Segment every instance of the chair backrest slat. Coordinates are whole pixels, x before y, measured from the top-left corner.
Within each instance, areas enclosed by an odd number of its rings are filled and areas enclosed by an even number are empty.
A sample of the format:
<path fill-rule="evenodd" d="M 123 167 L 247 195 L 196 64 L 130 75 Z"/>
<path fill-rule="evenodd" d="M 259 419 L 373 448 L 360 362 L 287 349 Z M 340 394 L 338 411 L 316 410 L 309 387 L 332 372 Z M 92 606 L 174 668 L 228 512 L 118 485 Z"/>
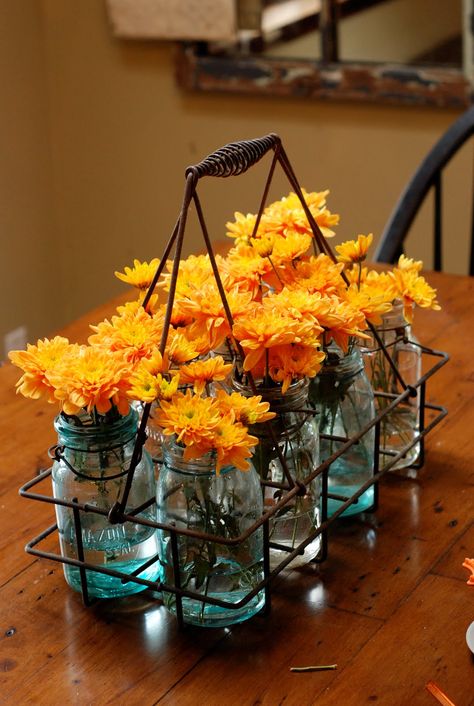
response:
<path fill-rule="evenodd" d="M 435 271 L 442 271 L 442 188 L 441 171 L 435 176 L 434 185 L 434 267 Z"/>
<path fill-rule="evenodd" d="M 406 237 L 418 211 L 431 187 L 434 186 L 434 265 L 435 269 L 440 270 L 442 266 L 442 201 L 441 174 L 444 168 L 455 154 L 474 133 L 474 106 L 470 106 L 448 129 L 429 152 L 417 169 L 401 195 L 385 227 L 378 244 L 374 257 L 375 261 L 394 263 L 403 247 L 403 243 Z M 474 209 L 473 212 L 473 225 L 471 233 L 471 243 L 470 274 L 474 274 Z"/>
<path fill-rule="evenodd" d="M 474 276 L 474 153 L 473 151 L 472 170 L 471 193 L 471 247 L 470 254 L 469 275 Z"/>

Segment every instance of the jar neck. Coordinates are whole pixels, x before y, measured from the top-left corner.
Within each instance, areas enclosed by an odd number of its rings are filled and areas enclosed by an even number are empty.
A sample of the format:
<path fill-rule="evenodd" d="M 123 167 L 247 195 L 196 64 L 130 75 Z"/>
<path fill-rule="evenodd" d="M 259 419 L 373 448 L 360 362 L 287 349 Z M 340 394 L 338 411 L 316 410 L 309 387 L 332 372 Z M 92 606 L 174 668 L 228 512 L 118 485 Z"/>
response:
<path fill-rule="evenodd" d="M 390 331 L 398 329 L 404 329 L 405 331 L 409 331 L 411 327 L 404 317 L 404 306 L 402 301 L 397 299 L 395 301 L 391 310 L 382 316 L 382 323 L 376 326 L 377 331 L 385 332 L 386 331 Z M 412 308 L 414 308 L 414 304 L 412 304 Z"/>
<path fill-rule="evenodd" d="M 196 476 L 216 476 L 216 456 L 215 452 L 211 451 L 196 459 L 188 460 L 184 459 L 185 448 L 177 444 L 173 437 L 166 437 L 162 446 L 163 458 L 164 466 L 169 470 L 187 475 Z M 231 466 L 221 467 L 219 474 L 223 475 L 235 469 Z"/>
<path fill-rule="evenodd" d="M 95 420 L 88 415 L 82 414 L 75 416 L 67 416 L 62 413 L 56 417 L 54 424 L 58 437 L 59 444 L 69 451 L 86 451 L 92 453 L 105 453 L 119 447 L 133 446 L 136 438 L 138 423 L 138 414 L 133 408 L 127 415 L 111 419 L 101 415 Z"/>
<path fill-rule="evenodd" d="M 295 412 L 307 406 L 309 387 L 309 381 L 305 378 L 290 385 L 284 394 L 280 386 L 267 387 L 262 384 L 256 384 L 256 394 L 261 396 L 263 401 L 269 403 L 271 411 L 277 414 L 284 414 L 290 412 Z M 241 394 L 245 397 L 252 397 L 254 393 L 249 385 L 245 385 L 234 378 L 232 382 L 233 389 Z"/>
<path fill-rule="evenodd" d="M 327 354 L 320 371 L 317 377 L 328 375 L 335 376 L 339 379 L 354 377 L 360 373 L 364 369 L 364 365 L 360 350 L 355 346 L 345 354 L 341 348 L 334 344 L 330 344 L 326 350 Z"/>

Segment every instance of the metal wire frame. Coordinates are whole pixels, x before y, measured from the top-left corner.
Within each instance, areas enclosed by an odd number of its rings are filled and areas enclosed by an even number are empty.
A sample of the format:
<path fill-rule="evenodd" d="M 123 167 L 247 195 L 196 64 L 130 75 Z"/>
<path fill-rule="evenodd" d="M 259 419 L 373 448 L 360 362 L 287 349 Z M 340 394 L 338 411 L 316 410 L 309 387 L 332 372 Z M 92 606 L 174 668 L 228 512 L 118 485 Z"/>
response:
<path fill-rule="evenodd" d="M 380 469 L 378 463 L 379 456 L 380 426 L 385 416 L 391 412 L 411 394 L 408 389 L 394 396 L 389 405 L 377 415 L 356 435 L 348 439 L 334 438 L 341 443 L 341 447 L 308 475 L 303 481 L 287 489 L 280 500 L 237 537 L 227 538 L 146 519 L 138 515 L 156 502 L 153 497 L 140 506 L 123 515 L 123 522 L 131 522 L 169 532 L 171 540 L 172 560 L 174 568 L 174 583 L 170 584 L 141 578 L 139 574 L 159 559 L 158 555 L 148 560 L 130 575 L 85 561 L 82 543 L 81 514 L 90 512 L 106 516 L 108 512 L 92 505 L 80 503 L 75 499 L 70 502 L 30 490 L 51 476 L 51 469 L 45 470 L 20 488 L 20 495 L 26 498 L 73 509 L 76 537 L 78 545 L 78 559 L 73 559 L 39 549 L 36 546 L 58 530 L 57 524 L 52 525 L 26 545 L 25 550 L 35 556 L 76 567 L 80 572 L 83 603 L 88 606 L 93 602 L 89 597 L 87 583 L 87 571 L 93 571 L 118 578 L 125 582 L 133 581 L 147 589 L 172 593 L 176 596 L 176 613 L 179 625 L 183 626 L 182 599 L 187 598 L 233 610 L 241 609 L 261 591 L 265 593 L 264 611 L 269 612 L 271 603 L 271 583 L 316 537 L 321 536 L 321 550 L 315 561 L 319 563 L 326 560 L 328 555 L 328 530 L 350 505 L 354 504 L 367 489 L 373 486 L 376 494 L 373 507 L 368 512 L 376 510 L 378 481 L 416 444 L 422 445 L 425 437 L 446 415 L 448 411 L 444 407 L 426 402 L 426 386 L 428 379 L 440 369 L 449 359 L 447 354 L 421 346 L 423 354 L 440 358 L 415 384 L 420 390 L 420 421 L 419 430 L 412 440 L 408 443 Z M 179 536 L 188 536 L 222 545 L 237 546 L 261 528 L 263 528 L 264 560 L 264 578 L 236 604 L 181 588 L 179 569 Z M 321 524 L 293 549 L 274 543 L 270 539 L 269 525 L 272 517 L 296 495 L 304 492 L 305 486 L 320 475 L 322 482 L 321 505 Z M 373 475 L 348 498 L 336 496 L 328 492 L 328 476 L 331 464 L 364 436 L 371 428 L 375 428 Z M 284 556 L 277 566 L 271 571 L 269 557 L 270 549 L 280 550 Z M 343 503 L 328 517 L 327 510 L 328 498 L 337 498 Z M 438 413 L 425 427 L 425 409 Z"/>
<path fill-rule="evenodd" d="M 318 561 L 324 560 L 328 553 L 327 531 L 331 524 L 373 484 L 375 493 L 374 508 L 378 501 L 378 481 L 413 446 L 419 442 L 423 445 L 424 436 L 448 413 L 443 407 L 427 404 L 425 400 L 426 380 L 449 360 L 446 354 L 422 347 L 423 353 L 441 358 L 414 386 L 406 385 L 377 331 L 371 327 L 375 339 L 382 350 L 402 389 L 400 395 L 394 395 L 390 404 L 351 439 L 332 437 L 342 445 L 301 482 L 292 478 L 271 425 L 267 426 L 283 469 L 286 483 L 281 485 L 285 491 L 280 500 L 260 517 L 240 537 L 226 538 L 140 518 L 139 513 L 154 502 L 153 497 L 139 508 L 125 512 L 135 469 L 141 457 L 151 405 L 147 403 L 144 407 L 122 497 L 108 512 L 87 504 L 65 501 L 30 491 L 34 486 L 50 475 L 51 469 L 45 471 L 22 487 L 19 492 L 23 497 L 72 508 L 78 545 L 78 560 L 72 559 L 38 549 L 37 545 L 58 529 L 55 524 L 26 545 L 26 551 L 34 555 L 77 567 L 80 571 L 83 600 L 86 605 L 90 604 L 87 586 L 87 571 L 94 571 L 137 583 L 147 588 L 175 593 L 176 599 L 176 611 L 179 624 L 183 623 L 182 599 L 186 597 L 233 610 L 241 608 L 261 591 L 265 591 L 265 610 L 269 611 L 271 598 L 270 587 L 271 581 L 318 536 L 321 535 L 321 549 Z M 195 205 L 204 240 L 229 326 L 232 327 L 233 319 L 220 276 L 196 187 L 199 179 L 208 176 L 228 177 L 242 174 L 255 164 L 271 149 L 274 153 L 262 196 L 253 234 L 256 234 L 265 206 L 276 165 L 280 165 L 299 199 L 314 235 L 313 242 L 315 252 L 324 252 L 335 262 L 335 257 L 310 211 L 280 139 L 277 135 L 271 134 L 264 137 L 227 145 L 186 170 L 186 182 L 181 211 L 143 303 L 146 311 L 153 292 L 169 256 L 174 246 L 174 258 L 160 350 L 163 355 L 166 346 L 176 288 L 188 210 L 192 201 Z M 184 589 L 180 586 L 179 569 L 178 537 L 187 535 L 222 545 L 238 545 L 261 528 L 264 536 L 264 579 L 238 603 L 232 603 Z M 81 532 L 81 514 L 85 512 L 94 512 L 106 516 L 112 524 L 130 521 L 170 533 L 175 584 L 169 585 L 140 578 L 140 573 L 159 558 L 155 557 L 129 575 L 84 561 Z M 269 525 L 271 518 L 297 495 L 305 495 L 307 484 L 320 475 L 322 481 L 322 523 L 304 541 L 291 550 L 270 541 Z M 338 497 L 328 492 L 328 475 L 331 464 L 374 427 L 375 431 L 373 475 L 350 497 Z M 420 387 L 420 430 L 413 440 L 380 469 L 379 464 L 380 426 L 382 418 L 409 397 L 416 396 Z M 287 555 L 270 571 L 269 553 L 271 548 L 280 550 Z M 327 501 L 330 496 L 343 501 L 339 508 L 328 518 L 327 513 Z M 424 408 L 439 412 L 437 416 L 428 426 L 424 426 Z M 244 354 L 240 344 L 236 342 L 238 358 L 243 362 Z M 252 375 L 248 374 L 250 387 L 256 395 L 257 391 Z"/>

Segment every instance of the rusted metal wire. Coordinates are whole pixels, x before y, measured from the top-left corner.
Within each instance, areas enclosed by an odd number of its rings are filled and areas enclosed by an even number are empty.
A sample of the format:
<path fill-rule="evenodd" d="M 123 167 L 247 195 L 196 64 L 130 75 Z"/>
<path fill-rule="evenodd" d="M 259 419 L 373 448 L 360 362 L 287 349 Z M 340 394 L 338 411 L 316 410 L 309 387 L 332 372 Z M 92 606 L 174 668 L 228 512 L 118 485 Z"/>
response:
<path fill-rule="evenodd" d="M 440 412 L 436 418 L 386 465 L 369 479 L 328 518 L 323 515 L 321 524 L 293 549 L 278 545 L 270 541 L 268 532 L 269 518 L 290 500 L 297 491 L 296 487 L 291 490 L 272 508 L 268 511 L 244 533 L 237 538 L 230 539 L 155 522 L 138 517 L 134 514 L 125 516 L 125 520 L 167 531 L 171 537 L 173 557 L 178 550 L 178 535 L 190 536 L 200 539 L 226 545 L 239 544 L 263 525 L 264 529 L 264 578 L 236 604 L 181 588 L 179 582 L 179 573 L 175 567 L 175 584 L 171 585 L 140 578 L 139 574 L 154 561 L 149 560 L 132 574 L 128 574 L 92 564 L 80 559 L 73 559 L 37 549 L 37 545 L 58 529 L 57 525 L 53 525 L 26 545 L 26 551 L 35 556 L 76 567 L 83 571 L 87 582 L 86 571 L 93 571 L 136 583 L 154 591 L 164 591 L 175 594 L 178 621 L 182 624 L 182 611 L 178 607 L 184 598 L 190 598 L 204 603 L 218 606 L 231 610 L 237 610 L 244 606 L 263 589 L 265 593 L 265 611 L 269 611 L 270 589 L 272 581 L 318 536 L 322 537 L 320 555 L 316 561 L 321 561 L 327 559 L 327 531 L 343 512 L 351 505 L 373 484 L 377 488 L 378 482 L 405 453 L 436 426 L 447 413 L 444 408 L 434 405 L 427 405 L 427 408 Z M 52 473 L 49 469 L 25 485 L 20 491 L 21 496 L 65 506 L 75 506 L 75 513 L 80 523 L 80 512 L 98 512 L 97 508 L 68 502 L 29 492 L 28 488 L 41 481 Z M 275 568 L 270 571 L 268 555 L 270 548 L 279 549 L 286 554 Z M 82 584 L 84 605 L 90 605 L 86 585 Z M 326 490 L 329 464 L 324 462 L 324 471 L 320 469 L 326 479 Z M 77 537 L 81 536 L 80 524 L 76 527 Z M 328 494 L 323 499 L 323 509 L 327 504 Z M 155 501 L 151 498 L 150 505 Z"/>
<path fill-rule="evenodd" d="M 140 510 L 150 506 L 154 503 L 154 499 L 150 499 L 147 503 L 128 513 L 124 514 L 123 520 L 137 523 L 142 525 L 172 532 L 179 535 L 195 537 L 207 541 L 213 541 L 217 544 L 230 546 L 239 544 L 246 540 L 261 526 L 270 519 L 296 495 L 300 492 L 301 486 L 295 484 L 293 488 L 289 489 L 276 504 L 270 508 L 244 532 L 235 538 L 227 538 L 209 533 L 200 532 L 183 528 L 172 527 L 171 525 L 136 516 Z M 436 417 L 414 437 L 412 441 L 404 446 L 381 470 L 368 480 L 335 511 L 327 521 L 327 527 L 349 506 L 372 485 L 384 475 L 414 446 L 425 436 L 446 416 L 447 412 L 444 407 L 430 403 L 425 403 L 426 408 L 438 413 Z M 377 427 L 383 418 L 394 409 L 409 393 L 405 391 L 399 395 L 355 436 L 343 443 L 341 447 L 309 474 L 303 481 L 303 485 L 307 485 L 319 475 L 325 473 L 333 462 L 373 427 Z M 90 512 L 107 516 L 107 511 L 92 505 L 58 499 L 51 496 L 30 492 L 32 488 L 46 479 L 51 473 L 51 469 L 47 469 L 21 487 L 19 492 L 22 497 L 71 508 L 84 512 Z M 446 354 L 433 351 L 433 355 L 442 356 L 441 360 L 434 366 L 418 381 L 417 385 L 424 386 L 435 370 L 447 362 L 448 358 Z M 315 532 L 315 537 L 322 531 L 319 527 Z M 374 461 L 378 454 L 374 454 Z"/>
<path fill-rule="evenodd" d="M 262 137 L 249 140 L 230 143 L 217 150 L 196 165 L 191 166 L 186 169 L 186 178 L 191 173 L 199 179 L 206 176 L 223 177 L 236 176 L 242 174 L 259 161 L 269 150 L 274 149 L 281 144 L 280 136 L 272 133 Z"/>

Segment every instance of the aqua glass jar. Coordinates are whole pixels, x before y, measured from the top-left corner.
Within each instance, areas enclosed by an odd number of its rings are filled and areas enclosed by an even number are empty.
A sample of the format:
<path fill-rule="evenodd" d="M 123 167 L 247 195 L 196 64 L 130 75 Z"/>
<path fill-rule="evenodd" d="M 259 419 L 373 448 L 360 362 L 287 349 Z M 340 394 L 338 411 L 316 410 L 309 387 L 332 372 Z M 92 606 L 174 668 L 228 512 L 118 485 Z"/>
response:
<path fill-rule="evenodd" d="M 55 499 L 91 505 L 108 513 L 114 504 L 122 499 L 137 432 L 137 413 L 133 410 L 126 416 L 118 416 L 113 420 L 101 417 L 102 423 L 94 423 L 88 415 L 68 416 L 61 414 L 55 419 L 55 428 L 58 434 L 57 458 L 52 467 L 53 494 Z M 158 554 L 157 529 L 132 522 L 111 524 L 105 514 L 80 511 L 81 536 L 85 561 L 99 567 L 130 574 Z M 91 570 L 86 570 L 87 588 L 90 597 L 111 598 L 129 595 L 144 590 L 145 586 Z M 130 512 L 154 497 L 155 484 L 153 468 L 149 454 L 144 450 L 135 471 L 125 513 Z M 56 504 L 56 509 L 61 555 L 66 558 L 79 559 L 73 509 Z M 81 591 L 81 579 L 79 567 L 63 564 L 66 581 L 76 591 Z M 160 562 L 156 561 L 139 574 L 140 578 L 156 582 L 161 576 Z M 136 516 L 149 520 L 156 519 L 153 505 Z"/>
<path fill-rule="evenodd" d="M 270 484 L 264 486 L 264 504 L 267 511 L 284 497 L 285 490 L 277 486 L 284 484 L 289 487 L 280 456 L 284 458 L 292 480 L 303 482 L 319 465 L 319 441 L 318 426 L 314 416 L 308 409 L 309 380 L 303 379 L 292 384 L 283 395 L 280 384 L 270 388 L 258 384 L 257 392 L 276 414 L 275 418 L 267 423 L 251 425 L 248 431 L 259 439 L 252 460 L 261 478 Z M 287 549 L 270 548 L 270 564 L 273 569 L 284 559 L 288 551 L 292 551 L 321 525 L 321 477 L 317 476 L 306 485 L 305 495 L 296 495 L 276 512 L 270 520 L 270 542 Z M 321 547 L 321 536 L 319 533 L 289 565 L 292 569 L 318 557 Z M 233 388 L 245 396 L 253 395 L 251 388 L 233 380 Z M 273 440 L 269 424 L 278 443 L 279 453 Z"/>
<path fill-rule="evenodd" d="M 155 418 L 157 407 L 157 403 L 153 402 L 151 406 L 146 428 L 147 439 L 145 444 L 145 448 L 150 455 L 155 469 L 155 476 L 158 476 L 162 463 L 162 454 L 163 434 L 160 426 L 156 423 Z"/>
<path fill-rule="evenodd" d="M 177 528 L 234 540 L 248 529 L 262 516 L 263 506 L 259 479 L 253 466 L 245 473 L 232 466 L 225 466 L 216 474 L 215 454 L 211 452 L 196 460 L 186 461 L 183 456 L 184 449 L 167 439 L 163 445 L 163 464 L 157 485 L 157 518 L 160 523 L 172 524 Z M 233 604 L 242 600 L 263 580 L 263 530 L 260 526 L 245 540 L 233 545 L 220 544 L 213 540 L 186 534 L 176 534 L 179 559 L 179 583 L 182 588 L 196 593 L 205 598 L 214 598 Z M 264 606 L 264 592 L 260 591 L 241 608 L 221 607 L 193 597 L 183 597 L 182 604 L 184 622 L 205 627 L 221 627 L 248 620 Z M 171 532 L 160 529 L 160 556 L 164 571 L 164 584 L 170 586 L 178 585 L 174 574 Z M 176 613 L 176 594 L 163 589 L 163 602 L 171 612 Z"/>
<path fill-rule="evenodd" d="M 421 376 L 421 348 L 403 314 L 403 305 L 400 301 L 394 305 L 393 309 L 382 317 L 382 324 L 376 327 L 377 332 L 390 355 L 405 384 L 414 386 Z M 403 449 L 411 444 L 419 430 L 420 404 L 419 394 L 415 397 L 408 397 L 382 418 L 380 428 L 380 464 L 381 468 Z M 368 377 L 376 394 L 375 399 L 377 412 L 383 411 L 392 401 L 393 397 L 399 395 L 403 389 L 385 355 L 375 338 L 365 341 L 361 347 Z M 407 468 L 416 462 L 420 453 L 420 445 L 418 441 L 392 466 L 391 470 Z M 392 396 L 387 398 L 386 393 Z"/>
<path fill-rule="evenodd" d="M 310 396 L 312 405 L 319 413 L 319 430 L 321 437 L 320 445 L 321 461 L 325 461 L 340 448 L 343 441 L 352 437 L 375 418 L 374 394 L 364 369 L 364 365 L 360 351 L 355 347 L 346 355 L 334 343 L 327 348 L 327 356 L 317 376 L 312 380 Z M 328 497 L 327 512 L 329 517 L 373 475 L 374 461 L 374 429 L 373 427 L 331 464 L 328 476 L 328 493 L 340 498 Z M 358 499 L 343 511 L 342 516 L 350 516 L 370 509 L 374 504 L 374 489 L 371 485 Z"/>

